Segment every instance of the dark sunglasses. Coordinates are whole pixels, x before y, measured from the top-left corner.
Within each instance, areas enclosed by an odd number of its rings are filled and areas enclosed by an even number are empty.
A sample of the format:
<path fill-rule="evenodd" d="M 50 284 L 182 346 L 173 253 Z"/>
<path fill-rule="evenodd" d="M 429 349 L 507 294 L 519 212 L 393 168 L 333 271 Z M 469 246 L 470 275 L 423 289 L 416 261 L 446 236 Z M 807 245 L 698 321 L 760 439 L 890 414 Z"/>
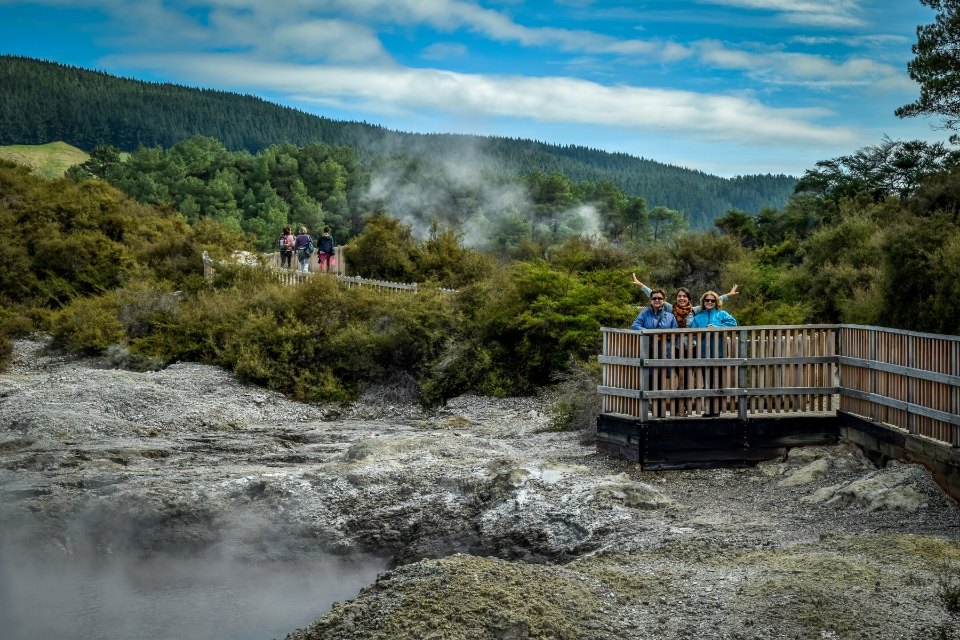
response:
<path fill-rule="evenodd" d="M 707 299 L 704 299 L 704 303 L 715 303 L 718 301 L 715 299 L 709 298 L 705 298 Z"/>
<path fill-rule="evenodd" d="M 655 301 L 660 300 L 664 300 L 664 297 L 655 296 L 650 298 L 652 299 L 650 300 Z"/>

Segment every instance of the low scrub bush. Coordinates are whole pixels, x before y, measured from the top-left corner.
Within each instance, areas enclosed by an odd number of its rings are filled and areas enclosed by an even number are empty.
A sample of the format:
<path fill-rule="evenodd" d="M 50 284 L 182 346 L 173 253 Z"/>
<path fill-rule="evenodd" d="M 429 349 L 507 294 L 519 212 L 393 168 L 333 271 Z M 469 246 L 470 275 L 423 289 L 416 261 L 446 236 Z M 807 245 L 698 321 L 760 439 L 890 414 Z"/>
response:
<path fill-rule="evenodd" d="M 272 271 L 217 262 L 214 280 L 192 291 L 173 291 L 172 284 L 137 278 L 101 296 L 73 299 L 56 316 L 54 336 L 57 343 L 76 352 L 106 355 L 115 365 L 148 370 L 176 361 L 196 361 L 226 367 L 241 379 L 309 401 L 340 401 L 355 397 L 364 387 L 404 378 L 428 405 L 465 392 L 502 396 L 531 393 L 577 362 L 589 360 L 600 351 L 600 326 L 626 326 L 635 313 L 629 298 L 637 293 L 622 269 L 601 269 L 579 273 L 561 270 L 539 260 L 503 268 L 451 295 L 425 286 L 415 293 L 382 291 L 371 288 L 344 289 L 334 278 L 315 277 L 300 286 L 281 286 Z M 590 422 L 571 407 L 563 421 L 571 425 Z"/>
<path fill-rule="evenodd" d="M 56 314 L 52 321 L 52 334 L 54 346 L 89 355 L 100 355 L 111 345 L 125 342 L 126 335 L 122 324 L 118 317 L 120 305 L 118 294 L 110 292 L 97 297 L 77 298 Z"/>
<path fill-rule="evenodd" d="M 944 567 L 938 575 L 937 594 L 943 606 L 947 612 L 953 616 L 960 616 L 960 573 L 956 568 Z"/>
<path fill-rule="evenodd" d="M 6 371 L 11 364 L 13 352 L 13 344 L 10 338 L 5 333 L 0 333 L 0 371 Z"/>
<path fill-rule="evenodd" d="M 601 397 L 597 389 L 601 379 L 600 363 L 596 360 L 584 361 L 571 360 L 566 370 L 555 375 L 555 385 L 551 391 L 554 399 L 550 412 L 552 430 L 561 431 L 578 431 L 581 435 L 581 441 L 586 444 L 596 442 L 596 423 L 601 407 Z"/>

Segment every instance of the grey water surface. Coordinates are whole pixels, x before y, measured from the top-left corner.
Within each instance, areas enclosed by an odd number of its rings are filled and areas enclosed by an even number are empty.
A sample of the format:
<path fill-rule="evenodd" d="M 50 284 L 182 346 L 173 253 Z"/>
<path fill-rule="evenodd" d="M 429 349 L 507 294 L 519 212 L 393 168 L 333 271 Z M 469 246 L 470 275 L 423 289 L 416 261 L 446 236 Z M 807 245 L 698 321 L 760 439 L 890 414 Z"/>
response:
<path fill-rule="evenodd" d="M 327 557 L 261 561 L 220 557 L 160 555 L 146 558 L 130 555 L 77 558 L 73 556 L 44 557 L 9 545 L 0 550 L 0 636 L 5 640 L 36 640 L 54 638 L 65 640 L 185 640 L 189 639 L 264 640 L 281 637 L 321 616 L 334 602 L 352 598 L 384 568 L 379 561 L 347 562 Z"/>

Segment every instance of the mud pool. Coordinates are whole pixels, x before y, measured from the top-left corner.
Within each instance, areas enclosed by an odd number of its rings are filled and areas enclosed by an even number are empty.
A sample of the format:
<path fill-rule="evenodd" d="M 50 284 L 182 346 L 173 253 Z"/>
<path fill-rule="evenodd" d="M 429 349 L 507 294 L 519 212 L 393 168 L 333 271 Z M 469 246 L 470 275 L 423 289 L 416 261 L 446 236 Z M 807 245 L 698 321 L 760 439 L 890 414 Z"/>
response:
<path fill-rule="evenodd" d="M 384 567 L 375 562 L 347 562 L 326 558 L 260 562 L 211 556 L 183 557 L 165 555 L 148 558 L 129 556 L 46 558 L 8 545 L 0 556 L 0 612 L 4 640 L 78 639 L 119 640 L 181 640 L 189 638 L 217 638 L 239 640 L 264 640 L 283 637 L 297 626 L 305 626 L 335 603 L 355 597 L 360 589 L 371 582 Z"/>

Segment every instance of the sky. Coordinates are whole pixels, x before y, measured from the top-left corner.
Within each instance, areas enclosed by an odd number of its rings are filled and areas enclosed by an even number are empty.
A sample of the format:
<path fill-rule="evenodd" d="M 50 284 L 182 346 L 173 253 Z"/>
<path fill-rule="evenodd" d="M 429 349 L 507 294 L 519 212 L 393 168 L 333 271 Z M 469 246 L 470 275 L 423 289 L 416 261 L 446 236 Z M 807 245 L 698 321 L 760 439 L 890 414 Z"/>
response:
<path fill-rule="evenodd" d="M 884 139 L 947 141 L 937 118 L 897 119 L 893 110 L 917 99 L 920 90 L 906 72 L 918 25 L 934 22 L 935 13 L 917 0 L 547 0 L 37 0 L 0 0 L 0 53 L 27 56 L 131 78 L 242 93 L 338 120 L 362 121 L 406 132 L 474 134 L 520 138 L 620 152 L 725 177 L 761 173 L 801 176 L 818 161 L 848 154 Z"/>

